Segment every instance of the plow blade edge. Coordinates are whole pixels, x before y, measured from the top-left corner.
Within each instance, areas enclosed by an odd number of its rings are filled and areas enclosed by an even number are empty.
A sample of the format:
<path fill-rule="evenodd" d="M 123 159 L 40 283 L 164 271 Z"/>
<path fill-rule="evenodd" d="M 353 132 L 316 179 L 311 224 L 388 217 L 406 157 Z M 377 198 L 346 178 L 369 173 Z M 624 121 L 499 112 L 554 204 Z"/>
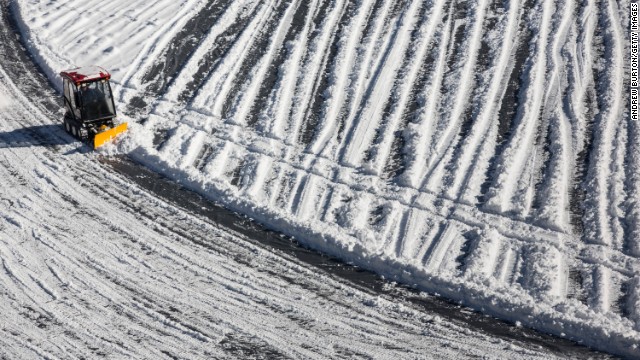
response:
<path fill-rule="evenodd" d="M 127 123 L 123 123 L 108 130 L 99 133 L 95 135 L 93 142 L 94 148 L 95 149 L 109 142 L 119 134 L 125 132 L 127 129 Z"/>

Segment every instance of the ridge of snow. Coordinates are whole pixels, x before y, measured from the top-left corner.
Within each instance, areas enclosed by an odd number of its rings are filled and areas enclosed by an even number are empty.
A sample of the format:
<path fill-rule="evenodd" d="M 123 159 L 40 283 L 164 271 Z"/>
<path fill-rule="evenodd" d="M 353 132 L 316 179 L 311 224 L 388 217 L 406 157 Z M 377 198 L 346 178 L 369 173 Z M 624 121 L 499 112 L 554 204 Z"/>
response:
<path fill-rule="evenodd" d="M 81 60 L 99 62 L 113 73 L 120 96 L 119 112 L 136 96 L 146 96 L 148 114 L 132 115 L 131 130 L 116 149 L 201 193 L 321 251 L 427 291 L 438 293 L 487 313 L 622 355 L 640 356 L 640 311 L 637 306 L 640 259 L 638 174 L 632 167 L 640 163 L 638 144 L 626 140 L 638 132 L 638 125 L 624 121 L 623 58 L 628 43 L 621 11 L 630 1 L 589 2 L 581 9 L 575 0 L 511 1 L 507 9 L 482 0 L 467 10 L 438 1 L 380 1 L 378 8 L 364 1 L 308 2 L 306 13 L 301 1 L 245 2 L 260 9 L 253 18 L 242 20 L 227 11 L 217 19 L 197 47 L 170 76 L 174 81 L 166 94 L 149 94 L 145 73 L 171 44 L 171 36 L 204 6 L 203 1 L 162 2 L 136 10 L 134 20 L 114 19 L 112 34 L 78 33 L 83 23 L 73 24 L 59 13 L 74 7 L 87 22 L 100 17 L 79 0 L 58 1 L 58 7 L 25 0 L 11 3 L 30 51 L 54 83 L 56 70 Z M 211 74 L 198 79 L 197 65 L 219 46 L 228 46 Z M 246 21 L 231 42 L 220 37 L 235 21 Z M 192 79 L 201 84 L 186 101 L 177 97 Z M 509 120 L 500 108 L 516 90 Z M 592 94 L 602 107 L 594 111 L 584 105 Z M 517 51 L 525 53 L 521 75 L 516 74 Z M 95 43 L 127 56 L 104 55 Z M 300 28 L 291 41 L 284 41 L 295 24 Z M 581 10 L 578 20 L 566 15 Z M 77 49 L 68 46 L 79 39 Z M 592 151 L 581 159 L 580 151 Z M 424 43 L 416 39 L 427 33 Z"/>

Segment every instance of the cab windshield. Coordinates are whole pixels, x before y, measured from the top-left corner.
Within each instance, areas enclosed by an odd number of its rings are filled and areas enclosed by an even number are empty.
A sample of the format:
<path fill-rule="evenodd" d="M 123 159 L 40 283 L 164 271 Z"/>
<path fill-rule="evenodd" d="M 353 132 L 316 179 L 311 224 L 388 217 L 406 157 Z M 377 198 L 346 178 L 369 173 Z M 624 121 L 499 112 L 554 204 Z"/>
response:
<path fill-rule="evenodd" d="M 115 110 L 114 108 L 111 90 L 108 82 L 104 81 L 97 81 L 95 82 L 88 83 L 80 85 L 80 90 L 82 101 L 83 116 L 84 120 L 95 120 L 107 118 L 115 116 Z"/>

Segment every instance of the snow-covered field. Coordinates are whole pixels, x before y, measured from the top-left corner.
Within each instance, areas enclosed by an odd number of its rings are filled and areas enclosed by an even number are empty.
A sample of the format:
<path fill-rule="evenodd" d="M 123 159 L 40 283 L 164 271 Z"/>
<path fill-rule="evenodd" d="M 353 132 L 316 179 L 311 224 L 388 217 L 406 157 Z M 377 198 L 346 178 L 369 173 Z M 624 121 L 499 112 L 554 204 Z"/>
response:
<path fill-rule="evenodd" d="M 138 359 L 289 358 L 309 359 L 342 358 L 421 358 L 436 353 L 438 358 L 563 358 L 562 347 L 540 347 L 533 337 L 498 336 L 462 322 L 434 315 L 402 297 L 387 296 L 331 275 L 284 252 L 262 245 L 256 235 L 247 235 L 247 228 L 235 227 L 197 215 L 197 210 L 180 208 L 100 161 L 101 157 L 65 134 L 59 122 L 59 94 L 53 93 L 29 60 L 6 21 L 6 2 L 0 2 L 0 98 L 8 100 L 0 110 L 0 313 L 0 359 L 60 359 L 81 358 Z M 575 354 L 589 352 L 574 348 Z M 261 230 L 257 235 L 272 236 Z"/>
<path fill-rule="evenodd" d="M 417 287 L 458 300 L 482 311 L 618 354 L 640 357 L 640 128 L 627 114 L 628 0 L 519 0 L 507 1 L 329 0 L 111 1 L 61 0 L 50 2 L 15 0 L 12 4 L 30 51 L 56 84 L 60 69 L 96 63 L 112 70 L 121 113 L 132 119 L 131 134 L 108 152 L 124 152 L 155 169 L 310 246 Z"/>

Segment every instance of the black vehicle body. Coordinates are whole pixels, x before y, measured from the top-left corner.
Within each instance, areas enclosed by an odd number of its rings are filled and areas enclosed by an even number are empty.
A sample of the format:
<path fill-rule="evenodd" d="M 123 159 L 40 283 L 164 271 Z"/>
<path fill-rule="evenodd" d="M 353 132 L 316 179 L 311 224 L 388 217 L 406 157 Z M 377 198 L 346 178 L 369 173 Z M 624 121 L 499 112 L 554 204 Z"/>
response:
<path fill-rule="evenodd" d="M 83 140 L 90 139 L 105 128 L 110 128 L 114 127 L 114 120 L 116 117 L 115 105 L 110 84 L 107 79 L 99 79 L 83 82 L 77 84 L 73 82 L 68 78 L 64 78 L 63 82 L 64 92 L 64 103 L 66 111 L 64 118 L 64 124 L 65 130 L 77 138 Z"/>

